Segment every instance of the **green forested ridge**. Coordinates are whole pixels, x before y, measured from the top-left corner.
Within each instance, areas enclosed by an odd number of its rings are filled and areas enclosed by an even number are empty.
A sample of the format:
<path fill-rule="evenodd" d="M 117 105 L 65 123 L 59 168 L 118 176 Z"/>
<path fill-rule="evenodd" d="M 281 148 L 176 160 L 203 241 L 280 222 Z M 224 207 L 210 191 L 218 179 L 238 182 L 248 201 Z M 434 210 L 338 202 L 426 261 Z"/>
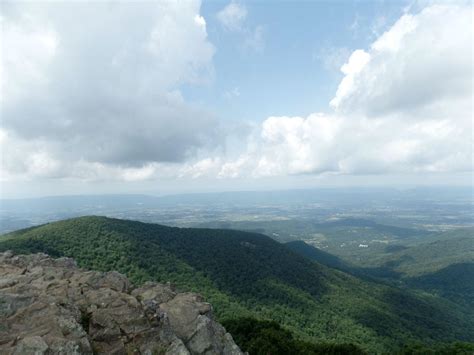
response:
<path fill-rule="evenodd" d="M 287 330 L 282 328 L 277 322 L 246 317 L 228 320 L 224 322 L 224 326 L 232 334 L 235 341 L 240 345 L 243 350 L 255 355 L 265 355 L 269 354 L 276 355 L 298 354 L 307 355 L 362 355 L 367 353 L 357 346 L 353 344 L 320 343 L 316 344 L 303 341 L 294 338 L 293 334 Z M 400 350 L 396 351 L 397 355 L 472 355 L 474 351 L 474 344 L 463 342 L 454 342 L 445 344 L 433 344 L 429 345 L 417 343 L 413 343 L 405 344 Z"/>
<path fill-rule="evenodd" d="M 470 263 L 474 262 L 474 228 L 464 228 L 441 233 L 436 233 L 416 241 L 415 243 L 407 243 L 405 248 L 397 250 L 382 257 L 380 261 L 392 266 L 394 270 L 408 276 L 413 277 L 419 276 L 442 270 L 451 265 L 461 263 Z"/>
<path fill-rule="evenodd" d="M 73 256 L 82 267 L 100 270 L 117 270 L 128 275 L 133 281 L 139 283 L 146 280 L 171 281 L 180 289 L 201 292 L 212 303 L 219 320 L 225 322 L 244 317 L 251 317 L 276 321 L 302 341 L 311 342 L 353 343 L 370 352 L 392 352 L 409 342 L 448 342 L 456 340 L 471 341 L 474 337 L 473 321 L 454 306 L 435 297 L 414 295 L 394 288 L 362 280 L 308 260 L 269 238 L 258 234 L 225 230 L 172 228 L 158 225 L 99 217 L 81 217 L 12 233 L 0 240 L 0 250 L 11 249 L 20 253 L 45 252 L 53 256 Z"/>
<path fill-rule="evenodd" d="M 338 257 L 300 241 L 285 243 L 288 247 L 303 256 L 328 266 L 336 268 L 360 277 L 371 277 L 393 282 L 414 288 L 421 289 L 446 298 L 470 309 L 474 309 L 474 229 L 468 228 L 434 234 L 428 237 L 426 242 L 417 241 L 411 244 L 401 245 L 390 245 L 386 253 L 379 254 L 365 267 L 355 266 Z"/>
<path fill-rule="evenodd" d="M 242 350 L 254 355 L 265 355 L 269 354 L 276 355 L 300 354 L 317 355 L 340 354 L 361 355 L 366 353 L 354 344 L 345 344 L 323 343 L 315 344 L 295 339 L 292 333 L 287 330 L 282 328 L 276 321 L 258 320 L 254 318 L 246 317 L 227 320 L 223 324 L 226 328 L 233 336 L 234 340 L 241 346 Z"/>
<path fill-rule="evenodd" d="M 470 308 L 474 310 L 474 227 L 446 232 L 432 237 L 433 240 L 411 246 L 386 257 L 381 260 L 385 266 L 393 269 L 408 286 L 425 290 L 446 298 Z"/>
<path fill-rule="evenodd" d="M 407 345 L 405 345 L 399 353 L 401 355 L 472 355 L 474 352 L 474 343 L 458 342 L 454 342 L 447 344 L 439 344 L 428 346 L 430 345 L 416 343 Z"/>

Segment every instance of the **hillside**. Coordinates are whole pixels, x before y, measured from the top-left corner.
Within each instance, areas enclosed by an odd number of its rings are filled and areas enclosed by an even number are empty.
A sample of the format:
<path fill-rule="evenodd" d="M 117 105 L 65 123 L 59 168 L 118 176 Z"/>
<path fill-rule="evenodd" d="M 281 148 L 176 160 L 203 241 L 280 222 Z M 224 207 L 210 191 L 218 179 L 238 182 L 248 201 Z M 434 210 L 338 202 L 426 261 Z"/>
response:
<path fill-rule="evenodd" d="M 461 229 L 460 230 L 434 234 L 426 238 L 426 242 L 417 241 L 411 244 L 401 245 L 393 245 L 386 248 L 386 253 L 381 253 L 373 257 L 370 264 L 366 267 L 356 266 L 349 263 L 336 256 L 314 247 L 302 241 L 289 242 L 285 245 L 302 256 L 330 267 L 338 269 L 359 277 L 376 279 L 403 284 L 411 288 L 421 289 L 443 297 L 464 306 L 472 311 L 474 304 L 474 229 Z"/>
<path fill-rule="evenodd" d="M 451 265 L 458 263 L 470 263 L 474 262 L 474 228 L 463 228 L 441 233 L 436 233 L 411 244 L 407 244 L 408 248 L 398 251 L 387 257 L 387 262 L 392 262 L 396 270 L 408 276 L 418 276 L 439 271 Z"/>
<path fill-rule="evenodd" d="M 444 268 L 457 263 L 469 263 L 474 262 L 474 228 L 459 228 L 448 231 L 415 236 L 417 237 L 401 241 L 395 241 L 384 247 L 384 249 L 376 252 L 372 251 L 370 255 L 363 259 L 356 262 L 356 260 L 345 258 L 346 261 L 354 260 L 354 263 L 362 267 L 377 267 L 381 266 L 388 267 L 405 276 L 419 276 L 438 271 Z"/>
<path fill-rule="evenodd" d="M 159 225 L 99 217 L 81 217 L 15 232 L 0 238 L 0 251 L 11 249 L 18 253 L 45 252 L 52 256 L 73 256 L 81 267 L 105 271 L 116 270 L 125 274 L 134 282 L 139 284 L 149 280 L 161 282 L 171 281 L 179 290 L 199 291 L 213 304 L 218 320 L 225 321 L 248 316 L 276 321 L 302 339 L 313 342 L 354 343 L 371 352 L 386 352 L 412 341 L 443 342 L 474 339 L 473 321 L 454 306 L 431 296 L 424 297 L 400 291 L 394 288 L 362 280 L 311 261 L 267 237 L 259 234 L 225 230 L 172 228 Z"/>
<path fill-rule="evenodd" d="M 474 228 L 446 232 L 431 237 L 430 241 L 418 243 L 405 249 L 395 252 L 383 259 L 383 265 L 394 270 L 407 285 L 425 290 L 444 297 L 474 309 Z"/>

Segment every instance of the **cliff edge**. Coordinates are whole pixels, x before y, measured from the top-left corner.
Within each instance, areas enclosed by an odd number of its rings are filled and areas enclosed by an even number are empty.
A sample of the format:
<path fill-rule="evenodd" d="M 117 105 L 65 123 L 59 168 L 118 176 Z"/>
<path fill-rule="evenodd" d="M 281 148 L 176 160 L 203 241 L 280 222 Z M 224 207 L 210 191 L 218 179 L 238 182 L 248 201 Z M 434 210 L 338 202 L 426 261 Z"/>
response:
<path fill-rule="evenodd" d="M 69 258 L 54 259 L 45 254 L 15 255 L 11 252 L 0 253 L 0 354 L 7 354 L 200 354 L 243 354 L 223 327 L 213 319 L 212 306 L 195 293 L 176 293 L 170 285 L 148 282 L 141 286 L 134 288 L 126 277 L 116 272 L 104 272 L 88 271 L 78 268 L 74 260 Z"/>

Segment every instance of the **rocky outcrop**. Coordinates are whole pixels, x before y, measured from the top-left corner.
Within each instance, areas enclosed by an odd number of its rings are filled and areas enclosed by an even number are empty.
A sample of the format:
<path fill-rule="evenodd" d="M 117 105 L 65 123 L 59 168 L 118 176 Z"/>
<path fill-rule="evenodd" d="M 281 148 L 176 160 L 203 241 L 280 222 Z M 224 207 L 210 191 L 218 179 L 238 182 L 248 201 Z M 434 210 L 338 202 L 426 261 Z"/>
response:
<path fill-rule="evenodd" d="M 211 306 L 195 293 L 176 293 L 171 286 L 149 282 L 135 289 L 126 277 L 116 272 L 106 272 L 86 271 L 78 268 L 73 260 L 68 258 L 53 259 L 44 254 L 20 255 L 7 252 L 0 254 L 0 354 L 206 354 L 242 354 L 229 333 L 213 319 Z"/>

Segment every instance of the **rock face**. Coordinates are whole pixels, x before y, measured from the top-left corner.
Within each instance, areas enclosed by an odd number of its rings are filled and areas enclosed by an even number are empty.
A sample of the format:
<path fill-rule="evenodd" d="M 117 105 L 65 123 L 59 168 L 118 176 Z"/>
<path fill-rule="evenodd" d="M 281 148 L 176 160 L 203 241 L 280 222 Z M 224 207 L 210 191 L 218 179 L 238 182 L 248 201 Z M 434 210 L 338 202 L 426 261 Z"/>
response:
<path fill-rule="evenodd" d="M 191 293 L 177 293 L 168 285 L 149 282 L 138 288 L 133 288 L 126 277 L 116 272 L 98 272 L 79 269 L 73 260 L 68 258 L 53 259 L 45 254 L 21 255 L 6 252 L 0 254 L 0 354 L 208 354 L 242 354 L 229 333 L 213 319 L 211 306 L 198 295 Z"/>

